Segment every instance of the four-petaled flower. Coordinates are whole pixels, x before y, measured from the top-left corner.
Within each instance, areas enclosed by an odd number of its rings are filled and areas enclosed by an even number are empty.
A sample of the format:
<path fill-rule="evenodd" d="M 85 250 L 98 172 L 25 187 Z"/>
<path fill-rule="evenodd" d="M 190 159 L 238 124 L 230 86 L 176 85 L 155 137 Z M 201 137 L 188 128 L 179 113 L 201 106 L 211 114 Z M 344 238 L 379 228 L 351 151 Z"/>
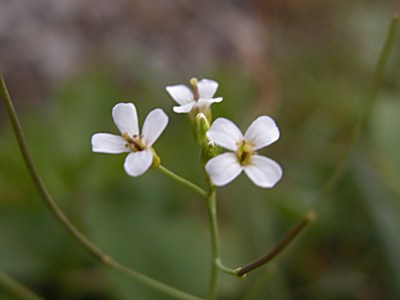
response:
<path fill-rule="evenodd" d="M 124 168 L 128 175 L 133 176 L 138 176 L 144 173 L 149 169 L 153 162 L 153 158 L 155 154 L 153 154 L 152 146 L 164 130 L 168 123 L 168 117 L 162 109 L 155 109 L 148 114 L 143 124 L 142 134 L 139 133 L 138 121 L 136 109 L 134 103 L 119 103 L 113 107 L 112 114 L 114 122 L 121 134 L 120 136 L 107 133 L 97 133 L 93 135 L 91 141 L 92 147 L 92 151 L 96 152 L 117 154 L 118 153 L 130 152 L 126 158 L 124 164 Z"/>
<path fill-rule="evenodd" d="M 249 127 L 244 135 L 236 125 L 228 119 L 222 118 L 215 120 L 206 134 L 211 141 L 222 147 L 232 151 L 221 154 L 209 160 L 206 165 L 205 168 L 213 184 L 217 186 L 222 186 L 227 184 L 233 180 L 243 171 L 255 185 L 264 188 L 271 188 L 282 178 L 282 168 L 274 161 L 264 156 L 257 155 L 256 151 L 269 145 L 279 139 L 279 130 L 273 119 L 267 116 L 259 116 Z"/>
<path fill-rule="evenodd" d="M 220 102 L 224 99 L 221 97 L 213 98 L 214 95 L 218 87 L 218 83 L 216 81 L 207 79 L 203 79 L 199 81 L 195 78 L 193 78 L 189 81 L 192 87 L 192 91 L 186 86 L 181 84 L 179 85 L 167 86 L 166 89 L 169 94 L 180 106 L 173 106 L 173 111 L 177 113 L 186 113 L 193 112 L 195 117 L 199 111 L 207 115 L 208 115 L 210 105 L 216 102 Z"/>

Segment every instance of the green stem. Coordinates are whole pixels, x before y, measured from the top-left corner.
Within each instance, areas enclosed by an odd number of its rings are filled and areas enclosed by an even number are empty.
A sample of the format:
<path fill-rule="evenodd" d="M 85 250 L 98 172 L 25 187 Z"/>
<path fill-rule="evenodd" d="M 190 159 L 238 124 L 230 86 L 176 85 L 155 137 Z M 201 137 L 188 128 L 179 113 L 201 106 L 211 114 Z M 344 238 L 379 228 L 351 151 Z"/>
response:
<path fill-rule="evenodd" d="M 227 267 L 223 264 L 221 258 L 217 258 L 219 259 L 216 259 L 216 264 L 219 269 L 220 270 L 225 273 L 230 275 L 237 276 L 237 270 Z"/>
<path fill-rule="evenodd" d="M 381 51 L 376 65 L 374 71 L 370 86 L 361 112 L 355 125 L 351 133 L 350 141 L 347 146 L 340 162 L 330 178 L 322 188 L 317 199 L 322 199 L 326 197 L 346 172 L 346 168 L 354 146 L 355 145 L 368 118 L 379 89 L 387 62 L 393 47 L 400 20 L 400 16 L 396 15 L 392 17 L 392 18 L 384 45 Z"/>
<path fill-rule="evenodd" d="M 195 296 L 179 290 L 146 276 L 131 269 L 126 266 L 115 261 L 111 261 L 108 265 L 112 269 L 128 276 L 144 283 L 148 286 L 152 288 L 162 292 L 165 294 L 177 299 L 188 300 L 203 300 L 202 298 Z"/>
<path fill-rule="evenodd" d="M 299 235 L 315 218 L 315 212 L 311 209 L 301 221 L 290 229 L 287 233 L 276 245 L 273 249 L 263 256 L 249 263 L 245 266 L 241 268 L 238 268 L 236 274 L 240 277 L 244 277 L 248 273 L 264 265 L 269 262 L 279 254 Z"/>
<path fill-rule="evenodd" d="M 195 184 L 174 173 L 168 169 L 161 165 L 159 165 L 158 168 L 160 171 L 172 179 L 187 187 L 191 189 L 203 197 L 207 197 L 207 192 Z"/>
<path fill-rule="evenodd" d="M 4 273 L 0 271 L 0 291 L 2 291 L 13 299 L 26 300 L 42 300 L 44 299 L 37 295 L 35 293 L 24 286 L 13 278 Z"/>
<path fill-rule="evenodd" d="M 220 259 L 220 247 L 218 227 L 217 219 L 216 202 L 216 194 L 215 187 L 212 187 L 209 196 L 207 200 L 207 207 L 208 217 L 210 224 L 210 232 L 211 240 L 212 256 L 211 269 L 208 295 L 207 299 L 212 300 L 216 298 L 219 271 L 217 262 L 218 263 Z"/>
<path fill-rule="evenodd" d="M 358 126 L 362 127 L 364 122 L 367 120 L 372 107 L 378 93 L 386 65 L 390 56 L 395 41 L 398 28 L 400 21 L 400 15 L 396 15 L 392 17 L 386 38 L 385 42 L 378 59 L 373 75 L 371 84 L 368 93 L 365 106 L 364 111 L 361 115 Z"/>
<path fill-rule="evenodd" d="M 212 251 L 212 257 L 210 275 L 209 291 L 207 300 L 215 299 L 217 290 L 219 270 L 231 275 L 237 276 L 236 270 L 224 266 L 221 260 L 220 240 L 219 235 L 217 216 L 217 210 L 216 191 L 214 186 L 210 186 L 210 193 L 207 200 L 207 209 L 210 226 L 211 245 Z"/>
<path fill-rule="evenodd" d="M 68 219 L 61 210 L 48 192 L 34 163 L 28 148 L 24 134 L 10 97 L 2 74 L 0 72 L 0 96 L 5 106 L 8 115 L 10 119 L 24 160 L 32 179 L 46 205 L 55 218 L 61 223 L 68 232 L 83 248 L 104 265 L 127 275 L 133 279 L 138 281 L 145 285 L 177 299 L 185 299 L 189 300 L 200 299 L 198 297 L 191 295 L 162 283 L 126 267 L 114 260 L 95 245 L 74 226 Z"/>

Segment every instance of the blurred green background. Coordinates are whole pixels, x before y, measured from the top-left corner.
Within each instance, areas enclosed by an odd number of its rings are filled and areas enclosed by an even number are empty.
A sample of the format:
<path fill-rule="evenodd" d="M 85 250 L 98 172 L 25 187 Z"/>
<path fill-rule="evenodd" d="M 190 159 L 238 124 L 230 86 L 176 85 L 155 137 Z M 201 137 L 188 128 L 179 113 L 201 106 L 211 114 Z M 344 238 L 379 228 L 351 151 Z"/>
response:
<path fill-rule="evenodd" d="M 90 138 L 94 132 L 118 133 L 111 119 L 111 109 L 116 103 L 132 101 L 137 105 L 140 123 L 151 109 L 161 106 L 170 117 L 170 124 L 155 146 L 165 166 L 204 187 L 199 160 L 199 151 L 193 140 L 187 116 L 172 113 L 173 101 L 164 90 L 166 85 L 185 83 L 192 77 L 215 79 L 220 85 L 217 96 L 224 96 L 224 102 L 213 105 L 213 115 L 231 118 L 244 130 L 259 114 L 270 114 L 281 128 L 281 140 L 261 152 L 278 161 L 284 169 L 284 177 L 273 190 L 255 188 L 244 175 L 231 184 L 218 190 L 218 203 L 223 259 L 227 266 L 238 267 L 266 252 L 311 208 L 318 208 L 318 220 L 270 265 L 259 269 L 242 281 L 221 274 L 219 299 L 400 299 L 400 39 L 398 34 L 379 93 L 366 127 L 349 160 L 348 171 L 331 193 L 323 199 L 318 198 L 321 189 L 331 177 L 341 160 L 366 97 L 372 74 L 392 16 L 400 7 L 397 1 L 291 0 L 203 1 L 121 0 L 115 1 L 0 1 L 0 64 L 18 112 L 35 161 L 51 194 L 74 223 L 101 248 L 121 262 L 157 279 L 200 296 L 205 295 L 208 281 L 210 250 L 206 210 L 200 198 L 155 170 L 137 178 L 129 178 L 122 169 L 124 156 L 91 153 Z M 48 212 L 35 189 L 24 165 L 3 106 L 0 105 L 0 270 L 14 277 L 47 299 L 168 299 L 163 295 L 103 268 L 74 241 Z"/>

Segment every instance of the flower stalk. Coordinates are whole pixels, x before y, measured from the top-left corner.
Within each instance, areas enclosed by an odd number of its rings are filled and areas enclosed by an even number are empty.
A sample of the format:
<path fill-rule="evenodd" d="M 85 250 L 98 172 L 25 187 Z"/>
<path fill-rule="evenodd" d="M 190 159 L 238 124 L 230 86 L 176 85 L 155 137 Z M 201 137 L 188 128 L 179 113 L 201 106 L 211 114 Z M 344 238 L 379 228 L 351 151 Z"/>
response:
<path fill-rule="evenodd" d="M 217 263 L 220 261 L 220 243 L 219 236 L 217 219 L 216 196 L 216 192 L 215 187 L 211 187 L 210 193 L 207 200 L 207 210 L 209 222 L 210 230 L 211 241 L 212 257 L 208 295 L 207 299 L 212 300 L 216 298 L 216 295 L 218 283 L 219 272 Z"/>
<path fill-rule="evenodd" d="M 345 149 L 342 157 L 333 173 L 321 189 L 316 199 L 325 199 L 326 197 L 333 189 L 346 172 L 348 163 L 353 151 L 353 149 L 363 130 L 377 96 L 384 72 L 386 66 L 393 48 L 400 23 L 400 13 L 393 15 L 391 20 L 384 44 L 380 53 L 372 76 L 371 83 L 356 123 L 355 124 L 350 135 L 350 140 Z M 318 205 L 322 205 L 322 201 L 319 201 Z"/>
<path fill-rule="evenodd" d="M 284 250 L 310 223 L 314 221 L 316 216 L 315 212 L 311 209 L 305 216 L 302 220 L 290 229 L 287 233 L 276 245 L 273 249 L 263 256 L 249 263 L 243 267 L 239 268 L 235 272 L 237 276 L 242 277 L 254 270 L 264 265 L 269 262 Z"/>
<path fill-rule="evenodd" d="M 223 265 L 221 258 L 221 252 L 219 232 L 218 226 L 217 213 L 217 200 L 216 187 L 210 184 L 210 191 L 207 200 L 207 211 L 209 223 L 209 227 L 211 240 L 211 253 L 212 257 L 210 273 L 209 290 L 207 299 L 212 300 L 216 298 L 217 288 L 218 287 L 219 271 L 221 271 L 227 274 L 236 276 L 235 270 L 227 267 Z"/>
<path fill-rule="evenodd" d="M 207 192 L 195 184 L 184 178 L 176 174 L 168 169 L 162 165 L 158 165 L 158 170 L 172 179 L 185 186 L 191 189 L 203 197 L 207 197 Z"/>

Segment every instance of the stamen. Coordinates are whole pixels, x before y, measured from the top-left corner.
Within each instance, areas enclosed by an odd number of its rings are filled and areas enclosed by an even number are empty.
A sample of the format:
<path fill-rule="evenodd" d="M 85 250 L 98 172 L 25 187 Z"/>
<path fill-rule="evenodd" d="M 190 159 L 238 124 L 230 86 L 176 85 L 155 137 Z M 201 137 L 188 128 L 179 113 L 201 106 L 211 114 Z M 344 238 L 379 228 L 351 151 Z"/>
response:
<path fill-rule="evenodd" d="M 143 151 L 145 148 L 143 144 L 139 138 L 136 137 L 138 136 L 134 136 L 134 138 L 130 137 L 128 133 L 123 133 L 122 136 L 128 143 L 132 150 L 137 151 Z"/>

